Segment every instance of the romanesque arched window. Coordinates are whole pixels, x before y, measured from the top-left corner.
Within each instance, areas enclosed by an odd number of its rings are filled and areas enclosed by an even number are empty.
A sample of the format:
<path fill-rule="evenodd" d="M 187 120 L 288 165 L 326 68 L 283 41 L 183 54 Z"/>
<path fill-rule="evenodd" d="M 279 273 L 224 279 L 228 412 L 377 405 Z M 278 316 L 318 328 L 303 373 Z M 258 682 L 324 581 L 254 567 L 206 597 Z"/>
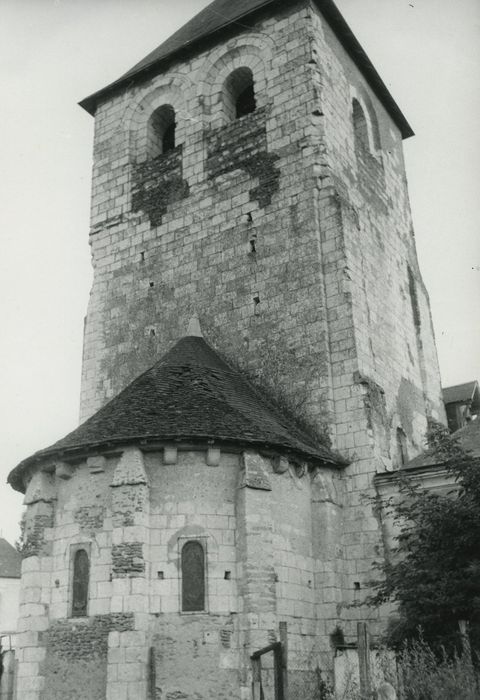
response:
<path fill-rule="evenodd" d="M 149 157 L 153 158 L 170 151 L 174 149 L 176 144 L 175 139 L 176 122 L 175 111 L 171 105 L 163 105 L 152 113 L 148 122 L 147 131 L 147 152 Z"/>
<path fill-rule="evenodd" d="M 205 552 L 204 548 L 200 542 L 196 540 L 186 541 L 181 550 L 182 603 L 182 611 L 187 612 L 196 612 L 205 610 Z"/>
<path fill-rule="evenodd" d="M 355 143 L 355 147 L 363 150 L 370 151 L 368 124 L 366 115 L 363 108 L 358 100 L 354 98 L 352 102 L 352 114 L 354 134 Z"/>
<path fill-rule="evenodd" d="M 72 617 L 83 617 L 87 615 L 88 602 L 89 580 L 90 562 L 88 552 L 84 549 L 77 549 L 74 554 L 73 559 L 73 572 L 72 595 Z"/>
<path fill-rule="evenodd" d="M 251 70 L 247 67 L 241 67 L 232 72 L 228 77 L 225 83 L 224 95 L 226 112 L 232 120 L 246 115 L 255 111 L 256 107 L 256 100 L 255 96 L 253 75 Z"/>

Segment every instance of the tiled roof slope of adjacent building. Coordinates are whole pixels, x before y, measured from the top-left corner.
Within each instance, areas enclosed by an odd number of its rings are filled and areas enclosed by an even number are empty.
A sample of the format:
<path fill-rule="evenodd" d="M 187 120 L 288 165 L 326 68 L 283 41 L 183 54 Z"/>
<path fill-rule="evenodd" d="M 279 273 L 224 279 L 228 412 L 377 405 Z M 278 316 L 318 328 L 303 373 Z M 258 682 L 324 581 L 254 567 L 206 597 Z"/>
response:
<path fill-rule="evenodd" d="M 478 382 L 475 380 L 470 382 L 448 387 L 442 389 L 443 399 L 445 404 L 458 403 L 467 403 L 472 402 L 476 399 L 478 405 L 480 396 Z"/>
<path fill-rule="evenodd" d="M 467 425 L 453 433 L 452 436 L 458 438 L 459 444 L 465 451 L 470 453 L 474 458 L 480 458 L 480 418 L 470 421 Z M 408 462 L 403 468 L 407 470 L 443 464 L 442 460 L 438 458 L 433 450 L 428 450 Z"/>
<path fill-rule="evenodd" d="M 251 26 L 247 23 L 255 20 L 254 15 L 262 11 L 267 11 L 273 14 L 276 10 L 300 4 L 297 0 L 214 0 L 205 8 L 164 42 L 113 83 L 82 100 L 79 104 L 91 114 L 95 114 L 98 103 L 113 92 L 160 72 L 167 63 L 199 51 L 209 42 L 214 43 L 224 38 L 226 31 L 243 31 Z M 412 129 L 381 78 L 340 12 L 332 0 L 315 0 L 316 4 L 347 52 L 358 67 L 377 96 L 383 104 L 400 130 L 404 139 L 413 135 Z"/>
<path fill-rule="evenodd" d="M 15 489 L 23 491 L 23 473 L 33 464 L 51 459 L 71 458 L 91 451 L 130 444 L 147 444 L 152 442 L 214 442 L 218 444 L 234 444 L 274 450 L 280 453 L 294 455 L 302 459 L 341 466 L 346 462 L 330 449 L 316 441 L 248 382 L 238 370 L 233 369 L 200 337 L 191 335 L 183 338 L 151 368 L 138 377 L 119 394 L 75 430 L 53 445 L 36 453 L 19 464 L 9 475 L 8 481 Z"/>
<path fill-rule="evenodd" d="M 0 579 L 5 578 L 21 578 L 21 566 L 22 558 L 18 551 L 8 542 L 4 538 L 0 538 Z"/>

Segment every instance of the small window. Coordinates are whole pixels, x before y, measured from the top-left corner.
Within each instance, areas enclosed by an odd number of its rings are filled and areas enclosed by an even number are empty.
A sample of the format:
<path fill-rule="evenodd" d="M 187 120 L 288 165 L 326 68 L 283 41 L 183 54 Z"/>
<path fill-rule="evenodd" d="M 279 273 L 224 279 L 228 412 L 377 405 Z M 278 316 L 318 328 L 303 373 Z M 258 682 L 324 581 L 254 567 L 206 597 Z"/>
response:
<path fill-rule="evenodd" d="M 256 108 L 256 100 L 255 96 L 253 75 L 251 70 L 245 66 L 232 72 L 226 81 L 224 93 L 225 101 L 225 106 L 229 117 L 233 120 L 254 112 Z"/>
<path fill-rule="evenodd" d="M 368 128 L 367 118 L 363 109 L 358 100 L 354 98 L 352 102 L 353 115 L 352 113 L 354 131 L 355 147 L 363 150 L 370 151 Z"/>
<path fill-rule="evenodd" d="M 175 137 L 176 128 L 175 111 L 171 105 L 163 105 L 153 112 L 148 123 L 147 143 L 148 155 L 151 159 L 163 154 L 172 151 L 176 146 Z"/>
<path fill-rule="evenodd" d="M 401 466 L 405 465 L 407 463 L 408 459 L 407 441 L 405 433 L 402 428 L 398 427 L 396 431 L 397 449 L 397 455 L 398 465 Z"/>
<path fill-rule="evenodd" d="M 408 283 L 409 294 L 410 298 L 413 318 L 414 323 L 417 333 L 420 332 L 421 326 L 421 319 L 417 288 L 415 277 L 410 265 L 407 265 Z"/>
<path fill-rule="evenodd" d="M 88 553 L 85 549 L 79 549 L 74 553 L 73 564 L 72 606 L 72 617 L 82 617 L 87 616 L 89 581 L 89 573 L 90 565 Z"/>
<path fill-rule="evenodd" d="M 205 552 L 201 543 L 197 541 L 187 541 L 181 551 L 182 598 L 182 611 L 187 612 L 196 612 L 205 610 Z"/>

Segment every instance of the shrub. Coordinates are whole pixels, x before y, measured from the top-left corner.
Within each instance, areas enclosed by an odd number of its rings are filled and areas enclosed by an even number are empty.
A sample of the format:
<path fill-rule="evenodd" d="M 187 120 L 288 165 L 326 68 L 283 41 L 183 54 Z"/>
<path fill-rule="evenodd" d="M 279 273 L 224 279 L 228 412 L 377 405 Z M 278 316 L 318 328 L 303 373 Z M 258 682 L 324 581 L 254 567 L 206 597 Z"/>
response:
<path fill-rule="evenodd" d="M 437 655 L 423 639 L 413 641 L 399 652 L 397 659 L 399 700 L 480 700 L 480 674 L 472 662 L 472 658 L 469 650 L 464 651 L 460 654 L 447 655 L 446 652 Z"/>

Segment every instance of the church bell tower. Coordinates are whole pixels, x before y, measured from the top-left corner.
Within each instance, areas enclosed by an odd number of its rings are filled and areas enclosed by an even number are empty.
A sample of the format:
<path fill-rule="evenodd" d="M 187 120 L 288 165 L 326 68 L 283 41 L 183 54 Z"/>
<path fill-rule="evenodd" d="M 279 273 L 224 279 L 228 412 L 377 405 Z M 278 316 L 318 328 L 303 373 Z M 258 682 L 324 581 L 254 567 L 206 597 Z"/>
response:
<path fill-rule="evenodd" d="M 95 119 L 94 157 L 90 239 L 94 276 L 85 327 L 81 399 L 82 426 L 65 438 L 21 463 L 8 477 L 13 487 L 26 493 L 29 557 L 24 567 L 24 601 L 21 700 L 56 700 L 65 697 L 58 680 L 86 669 L 91 698 L 155 700 L 252 697 L 252 654 L 287 635 L 290 697 L 317 698 L 316 669 L 332 672 L 335 634 L 353 643 L 358 621 L 368 619 L 375 634 L 386 621 L 361 604 L 375 561 L 385 553 L 381 518 L 365 496 L 374 496 L 374 474 L 396 469 L 421 450 L 428 417 L 445 420 L 428 297 L 418 268 L 401 142 L 412 135 L 412 129 L 332 0 L 216 0 L 122 77 L 80 103 Z M 266 666 L 265 697 L 273 697 L 272 669 Z"/>

